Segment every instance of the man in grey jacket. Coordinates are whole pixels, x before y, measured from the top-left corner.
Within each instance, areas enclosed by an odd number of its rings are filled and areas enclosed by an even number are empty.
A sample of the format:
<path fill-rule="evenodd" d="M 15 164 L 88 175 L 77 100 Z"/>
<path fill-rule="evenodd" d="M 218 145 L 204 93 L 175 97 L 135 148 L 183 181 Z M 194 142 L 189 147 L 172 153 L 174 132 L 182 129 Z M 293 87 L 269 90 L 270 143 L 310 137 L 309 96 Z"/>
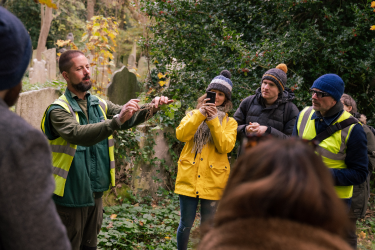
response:
<path fill-rule="evenodd" d="M 21 118 L 9 110 L 10 106 L 14 105 L 22 87 L 22 78 L 30 60 L 32 50 L 30 38 L 25 28 L 19 19 L 5 9 L 0 6 L 0 202 L 0 250 L 18 250 L 22 249 L 35 250 L 70 250 L 71 246 L 64 227 L 57 213 L 52 197 L 54 189 L 54 181 L 52 177 L 52 164 L 49 146 L 43 134 L 29 125 Z"/>

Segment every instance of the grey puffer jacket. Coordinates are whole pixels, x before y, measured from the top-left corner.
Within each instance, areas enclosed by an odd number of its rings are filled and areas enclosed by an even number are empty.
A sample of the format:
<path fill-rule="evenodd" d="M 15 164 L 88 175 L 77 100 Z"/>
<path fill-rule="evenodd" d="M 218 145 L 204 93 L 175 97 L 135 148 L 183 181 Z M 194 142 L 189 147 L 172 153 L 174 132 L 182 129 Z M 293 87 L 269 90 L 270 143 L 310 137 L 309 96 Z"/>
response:
<path fill-rule="evenodd" d="M 273 105 L 266 107 L 263 97 L 262 98 L 260 88 L 258 88 L 255 95 L 250 96 L 244 99 L 235 113 L 233 118 L 238 122 L 237 135 L 237 139 L 240 140 L 246 135 L 245 129 L 249 122 L 256 122 L 261 125 L 269 127 L 267 133 L 279 138 L 288 138 L 292 133 L 296 118 L 299 112 L 298 108 L 291 102 L 295 97 L 294 93 L 290 89 L 286 88 L 282 93 L 280 93 L 278 98 Z"/>

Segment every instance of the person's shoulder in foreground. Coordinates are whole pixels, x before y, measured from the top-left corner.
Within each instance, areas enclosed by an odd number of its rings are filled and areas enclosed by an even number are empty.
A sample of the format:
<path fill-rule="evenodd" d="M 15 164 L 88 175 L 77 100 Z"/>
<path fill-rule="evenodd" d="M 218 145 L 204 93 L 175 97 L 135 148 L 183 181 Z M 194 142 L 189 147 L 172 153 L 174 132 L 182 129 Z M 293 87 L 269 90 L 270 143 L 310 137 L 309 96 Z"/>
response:
<path fill-rule="evenodd" d="M 54 186 L 52 175 L 51 156 L 48 144 L 41 132 L 33 128 L 19 116 L 9 110 L 10 106 L 14 105 L 22 87 L 21 81 L 30 59 L 32 50 L 30 38 L 22 23 L 11 13 L 0 6 L 0 132 L 0 197 L 1 201 L 0 212 L 0 249 L 14 250 L 23 249 L 47 250 L 51 249 L 66 250 L 72 249 L 66 235 L 66 231 L 58 216 L 52 197 Z"/>

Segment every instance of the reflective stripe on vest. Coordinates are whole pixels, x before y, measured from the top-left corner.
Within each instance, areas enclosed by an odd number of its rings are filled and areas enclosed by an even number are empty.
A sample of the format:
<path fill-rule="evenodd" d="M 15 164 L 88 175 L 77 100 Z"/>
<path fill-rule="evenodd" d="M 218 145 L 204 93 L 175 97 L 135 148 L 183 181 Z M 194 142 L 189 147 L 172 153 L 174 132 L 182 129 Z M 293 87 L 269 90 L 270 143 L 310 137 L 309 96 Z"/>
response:
<path fill-rule="evenodd" d="M 53 174 L 55 181 L 56 185 L 54 193 L 57 195 L 62 196 L 64 195 L 65 184 L 68 176 L 69 170 L 73 160 L 77 147 L 77 145 L 71 144 L 65 140 L 61 137 L 54 140 L 49 140 L 50 145 L 52 152 L 52 156 Z M 115 187 L 115 172 L 114 149 L 114 140 L 112 135 L 108 137 L 108 143 L 110 162 L 110 167 L 111 185 Z M 79 124 L 79 117 L 78 112 L 74 112 L 67 99 L 65 95 L 61 95 L 53 104 L 58 105 L 62 107 L 68 112 L 72 114 L 76 119 Z M 105 101 L 99 98 L 99 106 L 102 112 L 103 116 L 103 121 L 107 119 L 106 115 L 107 109 L 107 105 Z M 50 106 L 49 106 L 46 111 L 42 120 L 41 127 L 44 133 L 45 131 L 45 127 L 44 125 L 47 112 Z"/>
<path fill-rule="evenodd" d="M 114 150 L 114 140 L 112 135 L 111 134 L 108 138 L 108 143 L 110 162 L 110 170 L 111 182 L 112 186 L 115 186 L 115 169 Z M 97 97 L 99 100 L 100 106 L 99 106 L 104 116 L 104 120 L 108 119 L 107 118 L 106 116 L 107 110 L 107 105 L 105 101 L 98 97 Z M 104 109 L 103 107 L 104 105 Z"/>
<path fill-rule="evenodd" d="M 326 139 L 319 143 L 319 146 L 317 150 L 317 153 L 322 156 L 322 159 L 326 166 L 330 168 L 341 169 L 346 169 L 347 167 L 345 163 L 346 153 L 346 145 L 349 138 L 352 130 L 355 125 L 354 124 L 336 132 Z M 311 120 L 312 116 L 315 112 L 312 107 L 307 107 L 300 113 L 297 125 L 298 134 L 300 138 L 311 140 L 316 136 L 315 120 Z M 353 186 L 335 186 L 336 192 L 340 198 L 344 199 L 351 198 L 353 193 Z M 333 124 L 340 122 L 347 119 L 351 116 L 348 112 L 344 111 L 342 114 Z"/>

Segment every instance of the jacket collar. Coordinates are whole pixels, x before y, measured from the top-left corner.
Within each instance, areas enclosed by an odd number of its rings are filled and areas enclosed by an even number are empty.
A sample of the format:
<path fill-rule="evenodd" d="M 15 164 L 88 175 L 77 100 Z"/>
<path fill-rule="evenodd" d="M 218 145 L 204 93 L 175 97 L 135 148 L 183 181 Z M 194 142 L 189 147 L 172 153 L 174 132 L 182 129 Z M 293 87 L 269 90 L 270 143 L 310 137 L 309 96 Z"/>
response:
<path fill-rule="evenodd" d="M 330 110 L 328 110 L 325 116 L 321 116 L 323 115 L 318 111 L 314 112 L 314 113 L 311 118 L 311 120 L 318 119 L 323 119 L 324 122 L 328 125 L 329 125 L 339 118 L 343 111 L 343 104 L 340 102 L 342 101 L 338 101 Z"/>
<path fill-rule="evenodd" d="M 67 88 L 66 87 L 65 94 L 66 98 L 68 99 L 69 103 L 74 111 L 77 112 L 81 111 L 81 109 L 78 104 L 76 100 L 79 98 Z M 85 96 L 87 101 L 88 105 L 92 106 L 94 105 L 98 105 L 99 103 L 99 99 L 95 96 L 91 95 L 90 92 L 87 92 Z"/>
<path fill-rule="evenodd" d="M 343 103 L 342 105 L 341 101 L 338 101 L 332 108 L 327 111 L 324 117 L 330 117 L 335 115 L 341 111 L 343 110 Z M 323 115 L 319 112 L 321 111 L 316 111 L 317 116 L 319 117 L 323 117 Z"/>
<path fill-rule="evenodd" d="M 278 97 L 274 103 L 267 108 L 271 108 L 270 109 L 276 108 L 281 104 L 289 102 L 296 98 L 295 97 L 294 93 L 289 88 L 285 88 L 285 89 L 283 92 L 279 93 Z M 259 87 L 256 91 L 256 93 L 255 94 L 258 101 L 261 105 L 266 106 L 265 103 L 264 99 L 262 96 L 261 91 L 261 87 Z"/>

